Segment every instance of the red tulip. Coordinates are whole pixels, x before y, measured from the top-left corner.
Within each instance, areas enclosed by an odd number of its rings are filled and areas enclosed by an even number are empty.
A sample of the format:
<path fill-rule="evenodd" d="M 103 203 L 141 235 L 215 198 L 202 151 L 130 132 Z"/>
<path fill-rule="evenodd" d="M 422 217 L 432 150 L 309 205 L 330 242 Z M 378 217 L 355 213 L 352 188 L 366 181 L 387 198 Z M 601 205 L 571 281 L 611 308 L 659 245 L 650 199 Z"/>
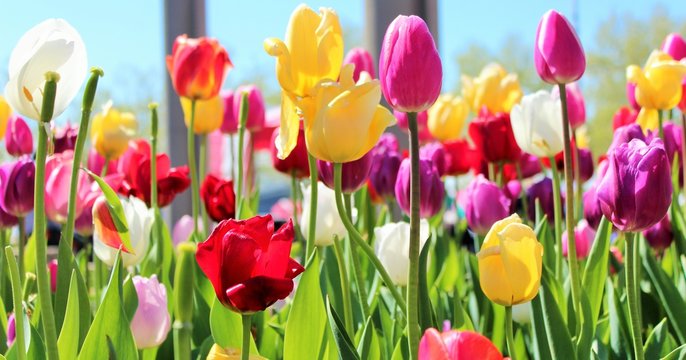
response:
<path fill-rule="evenodd" d="M 278 158 L 278 150 L 276 147 L 276 139 L 279 133 L 279 129 L 275 129 L 273 132 L 271 144 L 271 150 L 272 164 L 275 169 L 280 172 L 289 175 L 293 175 L 297 178 L 304 178 L 309 177 L 310 173 L 309 170 L 308 155 L 306 145 L 304 130 L 302 127 L 299 131 L 296 146 L 284 160 Z"/>
<path fill-rule="evenodd" d="M 204 179 L 200 189 L 201 198 L 203 201 L 208 214 L 211 219 L 217 222 L 224 220 L 235 218 L 235 195 L 233 187 L 233 181 L 223 179 L 211 174 Z"/>
<path fill-rule="evenodd" d="M 442 333 L 433 328 L 428 328 L 424 334 L 420 342 L 419 349 L 419 360 L 460 360 L 475 359 L 488 360 L 503 359 L 503 357 L 496 347 L 489 339 L 478 333 L 470 331 L 449 330 Z"/>
<path fill-rule="evenodd" d="M 225 49 L 219 44 L 217 40 L 205 37 L 197 38 L 188 38 L 185 34 L 177 37 L 174 43 L 172 53 L 166 57 L 167 68 L 170 74 L 173 87 L 179 96 L 195 100 L 208 100 L 218 95 L 224 79 L 225 73 L 234 67 Z"/>
<path fill-rule="evenodd" d="M 446 174 L 451 175 L 459 175 L 466 174 L 473 166 L 475 161 L 477 160 L 473 154 L 478 151 L 473 147 L 464 139 L 459 140 L 444 142 L 443 144 L 445 151 L 447 167 Z"/>
<path fill-rule="evenodd" d="M 238 120 L 234 113 L 233 106 L 234 92 L 231 90 L 222 90 L 220 94 L 224 106 L 223 107 L 224 111 L 222 124 L 220 128 L 220 131 L 225 134 L 234 134 L 237 132 L 238 124 Z"/>
<path fill-rule="evenodd" d="M 509 114 L 505 113 L 498 113 L 494 115 L 483 111 L 481 114 L 473 119 L 469 126 L 469 135 L 477 148 L 479 149 L 484 159 L 491 163 L 513 162 L 518 161 L 521 155 L 521 151 L 514 137 Z"/>
<path fill-rule="evenodd" d="M 199 266 L 211 282 L 218 298 L 225 307 L 240 313 L 252 313 L 264 310 L 279 300 L 288 296 L 293 291 L 293 278 L 303 272 L 304 268 L 289 256 L 294 234 L 293 225 L 291 219 L 274 233 L 274 223 L 271 215 L 258 216 L 245 220 L 223 220 L 214 230 L 206 241 L 198 245 L 196 257 Z"/>
<path fill-rule="evenodd" d="M 623 126 L 635 123 L 638 115 L 637 111 L 626 106 L 623 106 L 617 110 L 613 116 L 613 131 Z"/>

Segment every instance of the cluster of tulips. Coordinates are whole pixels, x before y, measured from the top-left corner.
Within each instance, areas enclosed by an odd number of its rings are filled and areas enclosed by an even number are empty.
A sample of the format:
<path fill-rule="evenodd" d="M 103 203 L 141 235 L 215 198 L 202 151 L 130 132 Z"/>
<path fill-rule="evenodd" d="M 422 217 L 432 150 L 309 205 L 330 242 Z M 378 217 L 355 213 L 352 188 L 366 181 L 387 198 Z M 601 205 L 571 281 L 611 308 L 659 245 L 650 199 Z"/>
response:
<path fill-rule="evenodd" d="M 627 105 L 613 117 L 614 139 L 596 164 L 584 131 L 586 108 L 578 81 L 587 67 L 583 47 L 568 19 L 553 9 L 542 16 L 536 35 L 533 65 L 541 79 L 554 87 L 524 95 L 515 75 L 494 62 L 475 77 L 463 76 L 460 96 L 442 93 L 442 62 L 426 23 L 418 16 L 398 16 L 386 30 L 376 68 L 372 54 L 358 47 L 345 54 L 342 30 L 335 10 L 298 6 L 291 15 L 285 40 L 266 38 L 263 49 L 276 60 L 275 74 L 281 89 L 281 107 L 267 110 L 260 88 L 252 85 L 221 91 L 225 76 L 233 66 L 227 52 L 215 39 L 179 36 L 165 62 L 185 115 L 188 145 L 187 165 L 172 167 L 169 155 L 158 152 L 158 106 L 150 104 L 150 139 L 140 138 L 137 117 L 108 103 L 91 117 L 101 70 L 93 67 L 88 77 L 86 48 L 78 32 L 62 19 L 50 19 L 32 28 L 19 41 L 9 60 L 9 80 L 0 103 L 0 127 L 9 159 L 0 166 L 0 352 L 2 359 L 439 359 L 678 358 L 686 357 L 686 223 L 680 191 L 686 159 L 686 41 L 671 33 L 643 66 L 627 67 Z M 291 178 L 291 198 L 279 200 L 267 215 L 258 215 L 259 193 L 254 153 L 270 152 L 273 168 Z M 192 209 L 169 230 L 161 210 L 189 189 Z M 57 126 L 54 121 L 71 103 L 85 81 L 80 123 Z M 408 150 L 391 130 L 396 125 L 408 134 Z M 231 155 L 230 170 L 222 163 L 226 138 Z M 57 245 L 56 259 L 48 260 L 48 244 Z M 88 138 L 91 146 L 85 160 L 83 152 Z M 35 150 L 32 126 L 38 134 Z"/>

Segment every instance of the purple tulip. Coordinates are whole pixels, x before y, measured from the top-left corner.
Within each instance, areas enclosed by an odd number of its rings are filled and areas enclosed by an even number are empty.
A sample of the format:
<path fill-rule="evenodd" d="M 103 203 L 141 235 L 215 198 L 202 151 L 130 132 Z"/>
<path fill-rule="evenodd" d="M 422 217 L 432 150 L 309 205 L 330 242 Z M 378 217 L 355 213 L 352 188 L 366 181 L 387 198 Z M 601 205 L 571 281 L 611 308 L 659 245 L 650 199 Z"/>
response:
<path fill-rule="evenodd" d="M 33 210 L 34 196 L 35 168 L 35 163 L 30 159 L 25 157 L 0 166 L 0 206 L 6 212 L 17 217 L 24 217 Z"/>
<path fill-rule="evenodd" d="M 369 174 L 369 180 L 379 196 L 386 199 L 391 198 L 395 195 L 395 186 L 396 180 L 402 159 L 401 155 L 396 151 L 377 151 L 374 156 Z"/>
<path fill-rule="evenodd" d="M 683 144 L 682 137 L 682 129 L 671 121 L 665 121 L 663 125 L 664 138 L 663 139 L 665 150 L 669 158 L 670 164 L 672 164 L 676 155 L 681 157 L 682 153 L 682 148 Z M 646 142 L 650 142 L 654 138 L 659 137 L 659 133 L 656 129 L 655 131 L 649 133 L 649 134 L 646 138 Z"/>
<path fill-rule="evenodd" d="M 648 243 L 651 247 L 659 252 L 663 251 L 670 246 L 673 240 L 673 235 L 671 223 L 668 216 L 665 216 L 661 221 L 649 228 L 643 231 L 643 235 Z"/>
<path fill-rule="evenodd" d="M 31 155 L 33 152 L 33 140 L 31 131 L 28 125 L 20 116 L 12 115 L 8 121 L 5 136 L 5 144 L 7 152 L 11 155 L 17 157 L 25 155 Z"/>
<path fill-rule="evenodd" d="M 441 210 L 445 194 L 445 189 L 438 173 L 434 167 L 428 160 L 419 159 L 420 199 L 420 218 L 429 218 L 435 215 Z M 406 214 L 410 215 L 410 188 L 411 166 L 410 159 L 406 158 L 401 163 L 395 185 L 395 195 L 399 206 Z"/>
<path fill-rule="evenodd" d="M 74 150 L 75 148 L 79 127 L 68 122 L 64 127 L 56 128 L 53 141 L 54 145 L 54 153 L 61 153 L 67 150 Z"/>
<path fill-rule="evenodd" d="M 528 215 L 531 220 L 536 219 L 536 201 L 538 201 L 543 212 L 547 217 L 548 222 L 554 222 L 554 200 L 553 183 L 551 179 L 546 177 L 533 184 L 527 189 L 528 211 Z M 561 197 L 561 204 L 562 202 L 562 195 Z"/>
<path fill-rule="evenodd" d="M 383 133 L 379 139 L 376 146 L 373 150 L 375 153 L 391 151 L 399 152 L 399 145 L 398 140 L 393 133 Z"/>
<path fill-rule="evenodd" d="M 222 99 L 224 111 L 222 124 L 220 128 L 220 131 L 225 134 L 234 134 L 237 132 L 238 124 L 238 120 L 236 115 L 234 115 L 234 92 L 231 90 L 223 90 L 219 93 Z"/>
<path fill-rule="evenodd" d="M 639 111 L 640 111 L 641 107 L 637 102 L 635 95 L 636 84 L 635 83 L 627 82 L 626 87 L 626 93 L 627 99 L 630 105 L 634 110 Z"/>
<path fill-rule="evenodd" d="M 579 174 L 582 182 L 586 182 L 593 176 L 594 166 L 593 156 L 590 150 L 585 148 L 581 148 L 577 150 L 577 152 L 579 158 L 577 162 L 579 167 Z"/>
<path fill-rule="evenodd" d="M 680 34 L 676 33 L 670 33 L 665 39 L 661 47 L 662 51 L 670 55 L 674 60 L 678 61 L 682 59 L 686 58 L 686 42 Z"/>
<path fill-rule="evenodd" d="M 444 148 L 440 143 L 436 142 L 432 142 L 424 145 L 420 148 L 419 153 L 420 158 L 424 159 L 429 160 L 436 169 L 438 173 L 441 177 L 446 174 L 447 164 L 446 154 Z"/>
<path fill-rule="evenodd" d="M 366 49 L 362 48 L 352 48 L 346 55 L 343 61 L 343 64 L 354 64 L 355 68 L 354 67 L 353 79 L 356 83 L 359 80 L 361 72 L 367 72 L 371 78 L 376 78 L 375 70 L 375 66 L 374 61 L 371 55 Z"/>
<path fill-rule="evenodd" d="M 379 59 L 379 75 L 382 91 L 387 102 L 396 110 L 404 112 L 419 112 L 427 110 L 437 99 L 440 94 L 442 83 L 442 64 L 433 38 L 425 22 L 419 17 L 398 15 L 386 30 L 382 44 Z"/>
<path fill-rule="evenodd" d="M 586 119 L 585 102 L 582 92 L 578 85 L 575 81 L 574 83 L 565 84 L 568 114 L 570 125 L 573 129 L 577 129 L 584 124 Z M 559 86 L 554 86 L 552 90 L 552 94 L 559 96 Z"/>
<path fill-rule="evenodd" d="M 152 275 L 149 279 L 139 276 L 134 276 L 133 281 L 136 291 L 138 299 L 138 306 L 131 322 L 131 330 L 138 349 L 152 348 L 158 346 L 164 342 L 171 328 L 171 320 L 167 305 L 167 295 L 165 286 L 158 281 L 156 275 Z"/>
<path fill-rule="evenodd" d="M 466 215 L 467 223 L 473 232 L 482 236 L 486 235 L 495 222 L 504 218 L 510 214 L 511 202 L 505 191 L 496 184 L 486 179 L 483 175 L 479 174 L 467 187 L 462 201 Z"/>
<path fill-rule="evenodd" d="M 585 259 L 589 255 L 595 236 L 595 231 L 585 220 L 581 220 L 574 230 L 575 237 L 576 253 L 578 259 Z M 565 231 L 562 235 L 561 241 L 562 245 L 563 256 L 567 257 L 568 253 L 568 241 L 567 232 Z"/>
<path fill-rule="evenodd" d="M 242 94 L 245 92 L 249 95 L 247 97 L 248 105 L 248 113 L 245 126 L 247 130 L 254 132 L 263 128 L 265 123 L 265 103 L 260 89 L 254 85 L 245 85 L 237 88 L 233 98 L 233 115 L 238 123 L 240 120 L 240 114 Z"/>
<path fill-rule="evenodd" d="M 371 151 L 370 151 L 358 160 L 342 164 L 341 183 L 343 193 L 352 193 L 360 189 L 365 184 L 368 179 L 374 157 Z M 319 178 L 325 185 L 331 189 L 334 189 L 334 164 L 322 160 L 318 160 L 317 165 L 319 172 Z"/>
<path fill-rule="evenodd" d="M 11 313 L 8 318 L 7 323 L 7 338 L 6 343 L 8 348 L 12 346 L 16 338 L 16 323 L 15 314 Z"/>
<path fill-rule="evenodd" d="M 18 223 L 18 218 L 6 212 L 0 206 L 0 229 L 6 229 L 11 228 L 17 225 Z"/>
<path fill-rule="evenodd" d="M 603 215 L 599 204 L 596 192 L 595 186 L 591 186 L 583 195 L 583 212 L 584 218 L 587 222 L 593 229 L 597 230 Z"/>
<path fill-rule="evenodd" d="M 627 143 L 634 139 L 639 139 L 645 142 L 647 139 L 643 132 L 642 128 L 638 124 L 634 123 L 632 124 L 626 125 L 618 128 L 614 131 L 612 143 L 610 145 L 607 152 L 609 154 L 613 149 L 617 147 L 621 144 Z"/>
<path fill-rule="evenodd" d="M 534 55 L 535 67 L 542 80 L 550 84 L 566 84 L 578 80 L 584 73 L 586 66 L 585 54 L 581 43 L 573 27 L 563 15 L 554 10 L 550 10 L 544 14 L 539 23 L 536 35 Z"/>
<path fill-rule="evenodd" d="M 607 171 L 598 185 L 597 192 L 600 205 L 602 212 L 619 230 L 624 231 L 638 232 L 647 229 L 661 220 L 665 215 L 671 203 L 672 196 L 671 169 L 668 157 L 661 139 L 655 138 L 648 144 L 638 139 L 633 139 L 629 143 L 621 144 L 609 154 Z"/>

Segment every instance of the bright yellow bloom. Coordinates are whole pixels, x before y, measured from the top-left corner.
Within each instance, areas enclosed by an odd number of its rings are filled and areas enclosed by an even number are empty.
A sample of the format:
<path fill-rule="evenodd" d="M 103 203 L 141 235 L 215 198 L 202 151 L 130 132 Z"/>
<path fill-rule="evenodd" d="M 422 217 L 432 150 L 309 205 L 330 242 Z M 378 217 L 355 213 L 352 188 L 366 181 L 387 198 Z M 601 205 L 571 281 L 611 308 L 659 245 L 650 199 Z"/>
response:
<path fill-rule="evenodd" d="M 523 95 L 518 79 L 516 74 L 512 73 L 508 74 L 504 68 L 496 63 L 491 63 L 482 69 L 478 77 L 474 78 L 467 76 L 462 76 L 462 95 L 467 102 L 471 105 L 473 111 L 477 113 L 485 106 L 491 113 L 504 112 L 509 113 L 513 106 L 519 102 Z"/>
<path fill-rule="evenodd" d="M 9 118 L 12 112 L 10 107 L 8 103 L 5 101 L 4 97 L 0 96 L 0 138 L 4 138 Z"/>
<path fill-rule="evenodd" d="M 469 111 L 469 104 L 462 98 L 458 96 L 453 97 L 449 94 L 445 94 L 440 96 L 436 102 L 431 107 L 428 111 L 428 128 L 432 136 L 441 141 L 457 140 L 461 136 Z"/>
<path fill-rule="evenodd" d="M 214 344 L 207 356 L 207 360 L 241 360 L 241 349 L 223 349 L 220 345 Z M 264 360 L 265 358 L 258 356 L 254 355 L 250 355 L 249 360 Z"/>
<path fill-rule="evenodd" d="M 635 95 L 636 101 L 642 108 L 638 115 L 637 122 L 644 130 L 655 130 L 658 126 L 658 110 L 665 110 L 675 108 L 682 97 L 682 81 L 686 73 L 686 60 L 676 61 L 667 54 L 663 52 L 655 50 L 650 55 L 643 69 L 635 65 L 628 65 L 626 75 L 628 81 L 636 84 Z"/>
<path fill-rule="evenodd" d="M 338 16 L 333 9 L 321 8 L 318 13 L 303 4 L 297 7 L 291 15 L 285 37 L 285 42 L 275 38 L 269 38 L 264 41 L 264 49 L 268 54 L 277 58 L 276 65 L 276 72 L 279 83 L 283 90 L 279 153 L 280 159 L 288 156 L 297 143 L 298 123 L 299 117 L 294 114 L 295 105 L 299 99 L 308 96 L 313 88 L 322 80 L 334 81 L 338 79 L 342 64 L 344 51 L 343 38 Z"/>
<path fill-rule="evenodd" d="M 586 126 L 582 124 L 582 126 L 576 129 L 575 135 L 577 147 L 580 149 L 590 149 L 590 138 L 588 134 L 588 130 Z"/>
<path fill-rule="evenodd" d="M 522 222 L 517 213 L 495 223 L 487 234 L 481 250 L 477 255 L 481 288 L 486 296 L 492 301 L 503 306 L 510 306 L 530 301 L 538 292 L 541 276 L 543 247 L 537 240 L 534 231 Z"/>
<path fill-rule="evenodd" d="M 91 140 L 94 147 L 99 154 L 109 160 L 114 160 L 121 156 L 127 150 L 129 141 L 135 136 L 137 128 L 137 122 L 133 113 L 127 112 L 120 112 L 112 107 L 112 103 L 110 100 L 104 107 L 102 112 L 94 116 L 91 127 Z"/>
<path fill-rule="evenodd" d="M 379 104 L 381 96 L 380 84 L 378 80 L 371 80 L 368 75 L 361 76 L 357 84 L 353 81 L 353 65 L 347 65 L 341 70 L 340 82 L 330 81 L 323 81 L 312 90 L 312 95 L 304 98 L 299 104 L 303 114 L 307 147 L 310 153 L 316 158 L 324 161 L 345 163 L 359 159 L 374 147 L 384 130 L 395 123 L 395 117 L 384 107 Z"/>
<path fill-rule="evenodd" d="M 193 130 L 195 134 L 208 134 L 220 128 L 223 120 L 224 106 L 220 96 L 216 96 L 208 100 L 196 100 L 195 109 L 194 129 Z M 181 96 L 180 100 L 184 114 L 184 121 L 187 128 L 190 126 L 192 100 Z"/>

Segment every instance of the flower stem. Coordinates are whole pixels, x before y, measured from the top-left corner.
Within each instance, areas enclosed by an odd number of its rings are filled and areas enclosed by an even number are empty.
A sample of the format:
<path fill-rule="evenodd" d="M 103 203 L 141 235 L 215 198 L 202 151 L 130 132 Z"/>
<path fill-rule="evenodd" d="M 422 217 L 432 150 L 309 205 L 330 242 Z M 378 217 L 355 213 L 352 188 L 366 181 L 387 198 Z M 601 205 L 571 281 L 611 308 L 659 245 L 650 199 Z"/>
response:
<path fill-rule="evenodd" d="M 659 137 L 664 140 L 665 139 L 664 136 L 663 121 L 664 111 L 662 110 L 658 110 L 658 115 L 659 129 L 658 127 L 659 133 Z"/>
<path fill-rule="evenodd" d="M 316 221 L 318 194 L 318 170 L 316 164 L 316 159 L 308 152 L 308 163 L 310 174 L 310 207 L 308 229 L 308 234 L 306 246 L 306 259 L 309 259 L 314 250 L 316 229 Z"/>
<path fill-rule="evenodd" d="M 627 232 L 625 237 L 626 241 L 626 253 L 625 278 L 627 290 L 627 298 L 629 306 L 629 313 L 631 325 L 632 339 L 634 350 L 634 359 L 639 360 L 644 359 L 641 322 L 639 314 L 639 293 L 637 279 L 635 275 L 637 262 L 635 260 L 638 254 L 638 244 L 633 233 Z"/>
<path fill-rule="evenodd" d="M 235 181 L 235 157 L 234 155 L 235 151 L 234 146 L 234 136 L 235 135 L 232 134 L 228 135 L 229 140 L 230 160 L 231 167 L 230 168 L 230 179 L 234 181 Z"/>
<path fill-rule="evenodd" d="M 200 176 L 199 179 L 204 182 L 206 175 L 207 149 L 207 141 L 208 135 L 204 133 L 200 138 L 200 149 L 199 172 Z M 203 238 L 209 234 L 210 230 L 210 224 L 208 214 L 205 206 L 199 206 L 202 214 L 203 228 Z"/>
<path fill-rule="evenodd" d="M 408 114 L 408 121 L 410 148 L 411 174 L 410 183 L 410 233 L 409 256 L 409 267 L 407 297 L 408 331 L 408 338 L 410 353 L 410 359 L 416 359 L 418 354 L 420 332 L 420 328 L 418 314 L 419 264 L 419 254 L 420 250 L 419 237 L 419 215 L 420 192 L 419 181 L 419 148 L 417 118 L 417 114 L 412 112 Z"/>
<path fill-rule="evenodd" d="M 18 229 L 19 233 L 18 244 L 18 261 L 19 275 L 22 282 L 25 278 L 25 271 L 24 258 L 25 246 L 26 230 L 25 217 L 18 217 Z"/>
<path fill-rule="evenodd" d="M 406 314 L 407 308 L 405 301 L 400 293 L 393 283 L 388 273 L 385 269 L 369 244 L 363 239 L 361 235 L 354 226 L 348 217 L 343 204 L 342 193 L 342 183 L 341 179 L 342 167 L 342 163 L 334 163 L 334 175 L 336 206 L 340 217 L 351 239 L 360 247 L 376 269 L 402 311 L 403 314 Z"/>
<path fill-rule="evenodd" d="M 291 174 L 291 198 L 293 209 L 293 217 L 292 217 L 295 230 L 295 235 L 297 240 L 302 240 L 302 238 L 298 214 L 298 198 L 299 200 L 298 192 L 298 188 L 299 184 L 298 179 L 295 175 L 295 170 L 293 170 Z"/>
<path fill-rule="evenodd" d="M 517 174 L 518 180 L 522 189 L 520 194 L 522 201 L 522 205 L 525 219 L 529 217 L 528 206 L 529 206 L 527 197 L 526 192 L 524 189 L 523 181 L 523 177 L 521 169 L 521 166 L 519 162 L 516 162 L 515 165 L 516 172 Z M 531 219 L 529 219 L 533 222 L 535 220 Z"/>
<path fill-rule="evenodd" d="M 239 136 L 238 149 L 238 161 L 237 165 L 238 169 L 238 173 L 236 195 L 236 203 L 237 205 L 236 218 L 240 219 L 242 212 L 243 202 L 244 204 L 243 195 L 244 188 L 243 181 L 244 166 L 243 162 L 244 152 L 245 123 L 246 125 L 249 110 L 248 95 L 245 91 L 241 95 L 241 98 L 238 129 Z"/>
<path fill-rule="evenodd" d="M 345 255 L 340 242 L 338 239 L 334 239 L 334 249 L 336 258 L 338 265 L 339 274 L 344 312 L 344 323 L 349 336 L 354 336 L 355 331 L 353 325 L 353 319 L 350 292 L 350 284 L 345 262 Z"/>
<path fill-rule="evenodd" d="M 512 310 L 512 306 L 506 306 L 505 311 L 506 309 L 506 315 L 505 323 L 506 329 L 506 336 L 508 351 L 509 358 L 512 360 L 516 360 L 515 350 L 514 352 L 515 347 L 513 329 Z"/>
<path fill-rule="evenodd" d="M 252 335 L 251 332 L 251 328 L 252 314 L 243 314 L 242 316 L 243 332 L 241 354 L 241 360 L 249 360 L 250 354 L 250 340 Z"/>
<path fill-rule="evenodd" d="M 554 161 L 554 157 L 550 157 L 551 166 L 551 170 L 553 178 L 553 191 L 554 215 L 555 241 L 558 255 L 556 256 L 555 271 L 556 277 L 561 280 L 562 276 L 562 262 L 563 256 L 561 240 L 562 230 L 562 222 L 561 218 L 562 214 L 561 205 L 561 194 L 560 187 L 561 189 L 559 174 Z"/>
<path fill-rule="evenodd" d="M 155 221 L 153 225 L 154 236 L 157 246 L 157 259 L 161 264 L 164 250 L 162 244 L 163 240 L 163 223 L 160 212 L 158 202 L 158 188 L 157 167 L 157 149 L 158 119 L 157 104 L 153 103 L 148 106 L 151 112 L 151 205 L 154 211 Z"/>
<path fill-rule="evenodd" d="M 682 164 L 682 175 L 683 177 L 683 172 L 686 172 L 686 146 L 682 146 L 682 152 L 681 156 Z M 682 112 L 682 118 L 681 116 L 682 124 L 682 139 L 686 139 L 686 112 Z M 686 186 L 682 186 L 685 198 L 686 198 Z"/>
<path fill-rule="evenodd" d="M 350 252 L 352 265 L 359 299 L 365 320 L 371 315 L 367 299 L 367 293 L 364 282 L 364 279 L 357 251 L 357 246 L 355 242 L 351 240 L 350 245 Z M 350 194 L 344 194 L 344 201 L 348 218 L 352 218 L 352 213 L 351 198 Z"/>
<path fill-rule="evenodd" d="M 11 246 L 4 247 L 4 253 L 7 260 L 12 290 L 12 295 L 15 320 L 16 347 L 19 360 L 26 360 L 24 325 L 24 314 L 22 298 L 22 286 L 17 264 Z"/>
<path fill-rule="evenodd" d="M 193 221 L 193 232 L 191 237 L 193 241 L 197 241 L 198 232 L 199 204 L 199 192 L 198 175 L 196 166 L 195 145 L 195 133 L 194 135 L 196 104 L 196 100 L 192 99 L 191 102 L 191 111 L 189 125 L 187 132 L 187 141 L 188 163 L 191 180 L 191 201 Z"/>
<path fill-rule="evenodd" d="M 575 182 L 576 186 L 575 199 L 575 218 L 582 218 L 583 214 L 582 191 L 582 187 L 583 183 L 581 178 L 580 159 L 580 150 L 578 146 L 576 129 L 572 129 L 573 138 L 572 136 L 574 153 L 573 160 L 573 166 Z"/>
<path fill-rule="evenodd" d="M 563 129 L 564 157 L 565 183 L 566 187 L 566 227 L 568 243 L 568 254 L 569 268 L 573 306 L 577 319 L 581 319 L 580 292 L 580 285 L 578 273 L 576 247 L 574 229 L 575 224 L 574 203 L 574 196 L 572 166 L 571 141 L 570 136 L 570 125 L 568 115 L 565 84 L 559 84 L 561 105 L 562 103 Z M 580 321 L 576 320 L 577 334 L 580 329 Z"/>

